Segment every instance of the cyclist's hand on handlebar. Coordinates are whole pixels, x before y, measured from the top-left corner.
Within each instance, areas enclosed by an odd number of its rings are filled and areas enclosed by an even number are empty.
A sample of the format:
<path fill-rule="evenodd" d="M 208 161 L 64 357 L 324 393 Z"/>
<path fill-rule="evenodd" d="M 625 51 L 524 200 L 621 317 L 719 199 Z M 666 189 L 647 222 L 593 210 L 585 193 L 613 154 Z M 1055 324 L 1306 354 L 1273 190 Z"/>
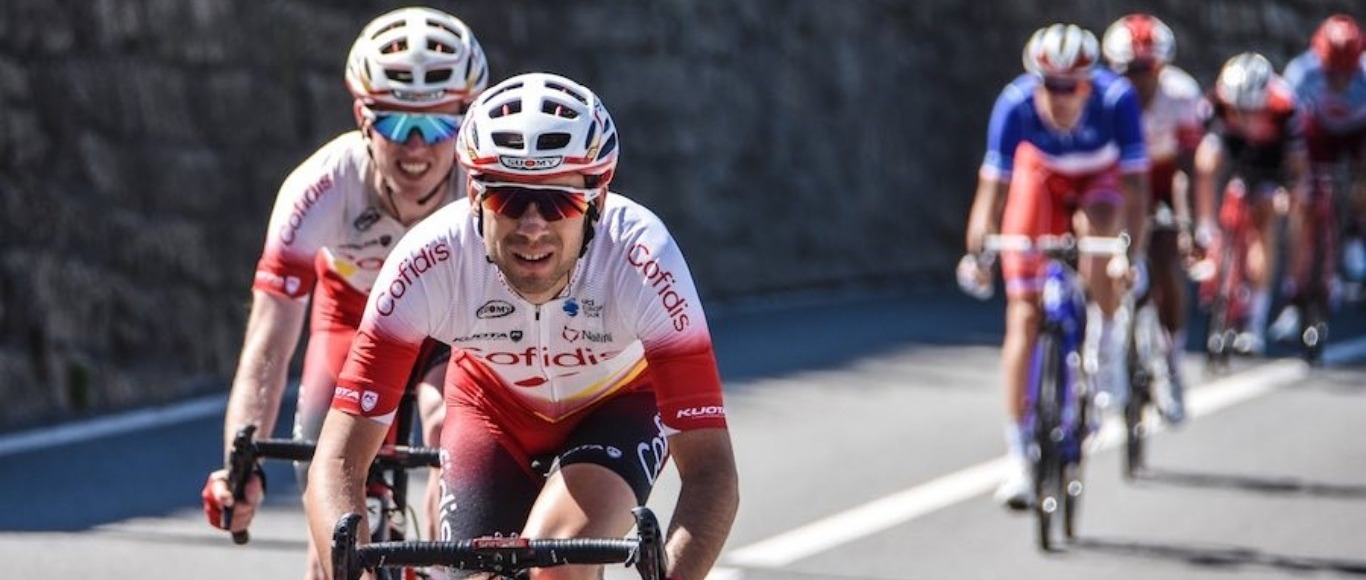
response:
<path fill-rule="evenodd" d="M 241 501 L 236 501 L 228 484 L 227 469 L 221 469 L 210 473 L 201 494 L 204 511 L 210 525 L 216 528 L 224 529 L 222 518 L 224 510 L 230 507 L 232 511 L 230 531 L 237 532 L 247 530 L 257 507 L 264 500 L 264 487 L 261 478 L 256 474 L 251 474 L 247 481 L 245 496 Z"/>
<path fill-rule="evenodd" d="M 966 254 L 959 262 L 956 269 L 956 277 L 960 288 L 966 293 L 980 300 L 990 299 L 994 292 L 990 262 L 972 254 Z"/>

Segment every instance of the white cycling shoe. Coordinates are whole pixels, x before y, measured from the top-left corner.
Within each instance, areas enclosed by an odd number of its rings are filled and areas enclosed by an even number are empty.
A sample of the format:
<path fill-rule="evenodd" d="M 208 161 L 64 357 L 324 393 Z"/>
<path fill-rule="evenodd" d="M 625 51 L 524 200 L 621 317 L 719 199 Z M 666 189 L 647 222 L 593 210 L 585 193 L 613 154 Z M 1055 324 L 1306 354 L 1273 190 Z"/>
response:
<path fill-rule="evenodd" d="M 999 486 L 994 494 L 994 500 L 999 504 L 1011 510 L 1020 511 L 1030 509 L 1034 504 L 1034 485 L 1031 470 L 1027 462 L 1013 460 L 1005 479 Z"/>

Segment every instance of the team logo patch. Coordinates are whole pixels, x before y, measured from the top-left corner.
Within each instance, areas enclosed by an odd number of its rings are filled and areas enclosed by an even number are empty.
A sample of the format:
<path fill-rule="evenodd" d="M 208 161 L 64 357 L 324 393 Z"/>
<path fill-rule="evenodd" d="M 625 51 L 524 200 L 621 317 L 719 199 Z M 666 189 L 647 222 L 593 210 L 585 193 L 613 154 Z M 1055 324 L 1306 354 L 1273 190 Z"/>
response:
<path fill-rule="evenodd" d="M 375 407 L 378 401 L 378 393 L 371 391 L 365 391 L 362 395 L 360 403 L 363 411 L 368 412 L 372 411 Z"/>
<path fill-rule="evenodd" d="M 568 298 L 563 305 L 563 309 L 569 317 L 574 317 L 578 315 L 580 307 L 577 301 L 573 298 Z"/>
<path fill-rule="evenodd" d="M 503 300 L 490 300 L 481 306 L 476 312 L 476 318 L 483 319 L 500 318 L 512 314 L 515 310 L 515 306 Z"/>

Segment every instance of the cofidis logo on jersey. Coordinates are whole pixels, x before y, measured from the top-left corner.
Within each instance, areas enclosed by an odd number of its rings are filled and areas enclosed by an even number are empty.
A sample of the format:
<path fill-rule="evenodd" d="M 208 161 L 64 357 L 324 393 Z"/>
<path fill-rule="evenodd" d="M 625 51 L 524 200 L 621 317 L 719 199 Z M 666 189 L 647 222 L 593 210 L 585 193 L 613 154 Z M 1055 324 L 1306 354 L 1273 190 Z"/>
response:
<path fill-rule="evenodd" d="M 689 305 L 687 299 L 677 292 L 674 287 L 676 279 L 672 272 L 663 268 L 657 259 L 651 257 L 653 251 L 645 245 L 637 243 L 630 248 L 627 259 L 644 277 L 646 281 L 655 292 L 661 304 L 666 310 L 672 321 L 675 331 L 683 331 L 689 324 L 689 319 L 685 311 Z"/>
<path fill-rule="evenodd" d="M 397 303 L 417 281 L 420 276 L 438 264 L 450 260 L 451 252 L 449 245 L 442 239 L 430 243 L 410 255 L 399 263 L 396 276 L 383 287 L 376 298 L 376 307 L 381 316 L 387 316 L 393 312 Z"/>
<path fill-rule="evenodd" d="M 323 194 L 330 190 L 333 185 L 331 175 L 325 175 L 307 188 L 301 198 L 297 199 L 291 208 L 285 224 L 280 229 L 280 239 L 284 244 L 289 245 L 293 243 L 297 237 L 298 231 L 302 224 L 305 216 L 316 204 Z"/>

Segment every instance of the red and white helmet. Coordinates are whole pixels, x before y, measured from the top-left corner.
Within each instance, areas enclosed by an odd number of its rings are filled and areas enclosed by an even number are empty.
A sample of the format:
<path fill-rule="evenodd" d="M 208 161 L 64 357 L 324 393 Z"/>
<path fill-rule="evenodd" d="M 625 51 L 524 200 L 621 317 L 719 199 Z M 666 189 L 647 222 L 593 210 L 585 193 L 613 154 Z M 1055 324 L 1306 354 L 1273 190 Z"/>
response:
<path fill-rule="evenodd" d="M 1246 52 L 1230 58 L 1223 66 L 1216 81 L 1215 94 L 1220 101 L 1237 109 L 1251 111 L 1259 110 L 1265 108 L 1269 99 L 1274 71 L 1273 65 L 1267 58 L 1258 53 Z"/>
<path fill-rule="evenodd" d="M 617 130 L 606 108 L 593 92 L 572 80 L 551 73 L 525 73 L 503 81 L 481 94 L 466 113 L 459 137 L 458 158 L 470 175 L 492 174 L 505 176 L 540 177 L 575 173 L 597 177 L 594 187 L 605 186 L 612 176 L 618 161 L 619 147 Z"/>
<path fill-rule="evenodd" d="M 1123 17 L 1113 23 L 1104 34 L 1102 44 L 1103 53 L 1111 68 L 1117 72 L 1123 73 L 1132 65 L 1137 64 L 1143 66 L 1159 66 L 1171 62 L 1175 55 L 1175 39 L 1172 30 L 1164 23 L 1153 15 L 1135 13 Z"/>
<path fill-rule="evenodd" d="M 379 16 L 366 25 L 351 47 L 344 77 L 350 92 L 370 106 L 405 108 L 424 108 L 460 102 L 469 103 L 487 86 L 488 72 L 486 57 L 472 31 L 459 19 L 449 14 L 427 7 L 410 7 L 395 10 Z"/>
<path fill-rule="evenodd" d="M 1073 76 L 1089 72 L 1099 58 L 1098 41 L 1092 32 L 1072 24 L 1053 24 L 1036 31 L 1026 44 L 1022 57 L 1025 70 L 1037 76 Z"/>
<path fill-rule="evenodd" d="M 1350 15 L 1338 14 L 1330 17 L 1321 24 L 1312 37 L 1311 46 L 1326 70 L 1342 73 L 1350 73 L 1361 66 L 1361 58 L 1366 45 L 1357 22 Z"/>

